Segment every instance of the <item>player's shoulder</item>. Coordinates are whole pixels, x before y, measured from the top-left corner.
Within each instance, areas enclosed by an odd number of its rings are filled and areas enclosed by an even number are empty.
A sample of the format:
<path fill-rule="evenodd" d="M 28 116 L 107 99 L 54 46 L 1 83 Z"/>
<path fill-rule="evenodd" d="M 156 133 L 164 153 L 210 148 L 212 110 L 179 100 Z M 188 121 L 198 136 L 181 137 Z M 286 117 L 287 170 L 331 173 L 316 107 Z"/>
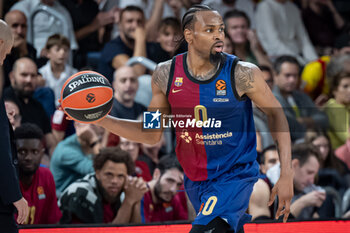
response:
<path fill-rule="evenodd" d="M 236 87 L 239 93 L 243 94 L 253 88 L 256 76 L 261 72 L 259 68 L 256 65 L 249 62 L 239 61 L 235 67 L 234 76 Z"/>
<path fill-rule="evenodd" d="M 164 72 L 162 71 L 166 70 L 170 71 L 170 68 L 172 63 L 172 59 L 170 59 L 166 61 L 160 63 L 156 66 L 155 73 L 158 72 Z"/>

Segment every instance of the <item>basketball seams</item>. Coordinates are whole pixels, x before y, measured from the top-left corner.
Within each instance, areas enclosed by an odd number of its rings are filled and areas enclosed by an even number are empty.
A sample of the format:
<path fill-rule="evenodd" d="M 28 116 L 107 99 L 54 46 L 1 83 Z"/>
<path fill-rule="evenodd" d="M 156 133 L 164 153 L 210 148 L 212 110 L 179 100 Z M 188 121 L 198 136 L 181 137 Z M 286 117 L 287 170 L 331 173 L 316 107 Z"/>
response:
<path fill-rule="evenodd" d="M 110 102 L 113 98 L 113 95 L 112 97 L 104 102 L 104 103 L 97 106 L 92 107 L 88 108 L 83 108 L 85 109 L 79 108 L 65 107 L 64 110 L 68 109 L 71 110 L 90 110 L 101 107 L 101 106 L 105 105 L 105 104 Z"/>
<path fill-rule="evenodd" d="M 67 97 L 62 98 L 62 95 L 61 98 L 62 102 L 67 98 L 70 96 L 81 92 L 84 91 L 91 89 L 100 88 L 105 88 L 109 89 L 113 91 L 113 88 L 112 88 L 108 86 L 93 86 L 91 87 L 85 88 L 74 92 L 69 94 L 70 95 L 65 96 Z"/>

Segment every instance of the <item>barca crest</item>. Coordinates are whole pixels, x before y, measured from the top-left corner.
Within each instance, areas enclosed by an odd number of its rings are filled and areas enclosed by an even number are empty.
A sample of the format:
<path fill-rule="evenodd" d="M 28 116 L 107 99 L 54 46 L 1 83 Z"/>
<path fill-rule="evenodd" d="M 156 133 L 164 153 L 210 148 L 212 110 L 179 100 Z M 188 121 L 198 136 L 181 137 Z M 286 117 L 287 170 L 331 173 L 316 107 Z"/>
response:
<path fill-rule="evenodd" d="M 183 82 L 183 78 L 181 77 L 176 77 L 176 78 L 174 83 L 176 87 L 178 87 L 182 86 Z"/>

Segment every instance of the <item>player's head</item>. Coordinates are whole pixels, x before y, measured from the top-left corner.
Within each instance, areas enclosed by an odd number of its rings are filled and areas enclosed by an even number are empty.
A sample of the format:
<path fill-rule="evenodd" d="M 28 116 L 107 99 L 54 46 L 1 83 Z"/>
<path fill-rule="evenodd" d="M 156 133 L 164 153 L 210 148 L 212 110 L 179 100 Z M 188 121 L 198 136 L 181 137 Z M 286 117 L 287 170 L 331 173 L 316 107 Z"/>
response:
<path fill-rule="evenodd" d="M 33 60 L 30 59 L 30 58 L 25 57 L 18 59 L 14 64 L 13 69 L 10 74 L 10 77 L 11 85 L 19 97 L 26 98 L 32 96 L 36 88 L 37 84 L 37 74 L 38 72 L 37 67 Z"/>
<path fill-rule="evenodd" d="M 227 12 L 224 17 L 225 27 L 226 25 L 226 31 L 233 42 L 235 44 L 245 44 L 248 40 L 248 36 L 247 38 L 249 27 L 250 29 L 250 21 L 248 16 L 242 11 L 237 10 L 234 10 Z"/>
<path fill-rule="evenodd" d="M 9 99 L 5 99 L 4 103 L 5 105 L 6 112 L 9 120 L 12 126 L 13 130 L 14 130 L 21 125 L 21 117 L 22 119 L 18 105 L 13 101 Z"/>
<path fill-rule="evenodd" d="M 13 41 L 13 37 L 10 28 L 5 21 L 1 20 L 0 21 L 0 65 L 3 65 L 3 62 L 8 54 L 10 53 L 14 42 Z"/>
<path fill-rule="evenodd" d="M 267 147 L 261 152 L 260 167 L 260 169 L 263 174 L 266 174 L 267 170 L 274 166 L 275 164 L 279 163 L 279 157 L 278 153 L 277 148 L 275 145 L 271 145 Z"/>
<path fill-rule="evenodd" d="M 59 34 L 56 34 L 52 35 L 48 38 L 46 43 L 45 48 L 47 51 L 47 56 L 50 60 L 51 64 L 60 65 L 64 65 L 68 59 L 69 55 L 70 48 L 70 44 L 69 39 L 64 36 Z"/>
<path fill-rule="evenodd" d="M 154 187 L 154 193 L 157 199 L 163 202 L 170 202 L 177 192 L 183 183 L 184 176 L 183 174 L 183 170 L 175 155 L 166 155 L 161 158 L 155 170 L 153 175 L 153 179 L 157 181 Z"/>
<path fill-rule="evenodd" d="M 94 158 L 94 169 L 96 174 L 96 178 L 102 190 L 103 197 L 107 202 L 112 203 L 116 201 L 124 187 L 125 184 L 129 174 L 130 176 L 134 171 L 134 164 L 130 157 L 128 153 L 124 151 L 117 147 L 108 147 L 100 150 L 99 154 Z"/>
<path fill-rule="evenodd" d="M 201 57 L 208 59 L 213 63 L 216 63 L 221 57 L 221 53 L 223 49 L 224 34 L 224 24 L 222 18 L 219 13 L 208 6 L 204 5 L 193 5 L 185 14 L 182 19 L 182 28 L 185 40 L 188 44 L 189 51 L 193 51 Z"/>
<path fill-rule="evenodd" d="M 15 129 L 15 136 L 18 159 L 19 171 L 21 177 L 25 177 L 32 176 L 36 171 L 39 167 L 42 158 L 44 154 L 43 139 L 44 135 L 41 129 L 37 125 L 29 123 L 25 123 Z"/>
<path fill-rule="evenodd" d="M 181 29 L 181 25 L 178 19 L 173 17 L 169 17 L 162 20 L 159 27 L 159 35 L 157 40 L 160 44 L 160 45 L 163 49 L 164 50 L 169 53 L 172 54 L 174 53 L 177 47 L 178 41 L 179 41 L 182 34 Z"/>
<path fill-rule="evenodd" d="M 287 55 L 285 55 L 277 58 L 274 64 L 275 75 L 274 80 L 275 85 L 280 89 L 282 93 L 286 93 L 288 94 L 296 90 L 299 82 L 299 77 L 300 67 L 298 62 L 295 57 Z"/>
<path fill-rule="evenodd" d="M 22 11 L 16 10 L 12 10 L 5 15 L 5 20 L 11 29 L 13 37 L 14 37 L 14 47 L 19 47 L 17 46 L 24 44 L 22 43 L 26 43 L 27 29 L 27 19 L 25 15 Z"/>
<path fill-rule="evenodd" d="M 114 96 L 121 104 L 126 105 L 130 104 L 131 106 L 134 102 L 134 101 L 139 84 L 138 83 L 138 79 L 136 74 L 133 68 L 129 66 L 125 66 L 118 68 L 114 73 L 113 87 L 115 92 Z"/>
<path fill-rule="evenodd" d="M 293 146 L 292 151 L 292 167 L 294 171 L 294 188 L 300 192 L 304 190 L 304 188 L 314 183 L 315 177 L 317 175 L 320 165 L 320 155 L 318 149 L 310 144 L 306 143 L 300 143 L 302 144 L 297 144 Z"/>
<path fill-rule="evenodd" d="M 136 142 L 130 140 L 123 137 L 120 137 L 120 140 L 119 145 L 121 149 L 129 153 L 130 156 L 134 162 L 136 161 L 139 155 L 140 148 L 140 144 Z"/>
<path fill-rule="evenodd" d="M 136 6 L 131 5 L 126 7 L 120 12 L 119 27 L 120 34 L 122 39 L 127 41 L 132 43 L 135 39 L 135 31 L 137 27 L 144 27 L 145 21 L 144 13 L 142 9 Z"/>

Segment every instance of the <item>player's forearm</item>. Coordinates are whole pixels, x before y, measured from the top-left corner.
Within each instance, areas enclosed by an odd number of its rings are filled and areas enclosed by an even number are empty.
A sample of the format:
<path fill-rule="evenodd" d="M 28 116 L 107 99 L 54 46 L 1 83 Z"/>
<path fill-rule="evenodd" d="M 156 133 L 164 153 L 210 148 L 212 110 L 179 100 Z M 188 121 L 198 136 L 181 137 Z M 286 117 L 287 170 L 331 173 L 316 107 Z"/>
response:
<path fill-rule="evenodd" d="M 269 116 L 268 121 L 269 126 L 271 134 L 276 144 L 279 154 L 280 161 L 281 165 L 281 175 L 290 175 L 291 169 L 291 142 L 288 123 L 283 111 L 284 110 L 280 107 L 276 108 L 274 108 Z"/>
<path fill-rule="evenodd" d="M 141 121 L 129 120 L 116 118 L 111 116 L 107 116 L 102 120 L 97 123 L 96 124 L 103 127 L 107 130 L 119 136 L 129 139 L 129 140 L 141 143 L 151 144 L 152 145 L 156 143 L 161 139 L 161 134 L 163 133 L 159 130 L 158 130 L 150 131 L 152 130 L 145 131 L 143 130 Z"/>

